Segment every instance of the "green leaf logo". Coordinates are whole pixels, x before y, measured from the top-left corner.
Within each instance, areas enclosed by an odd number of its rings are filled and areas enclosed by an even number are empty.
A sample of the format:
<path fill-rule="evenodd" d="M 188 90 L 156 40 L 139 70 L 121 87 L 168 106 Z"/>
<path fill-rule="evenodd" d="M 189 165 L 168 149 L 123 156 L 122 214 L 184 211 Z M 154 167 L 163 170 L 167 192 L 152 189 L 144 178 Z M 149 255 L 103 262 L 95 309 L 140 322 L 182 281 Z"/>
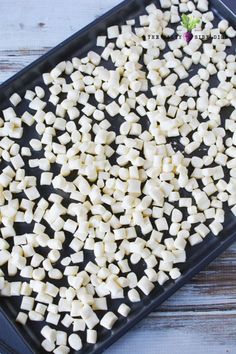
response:
<path fill-rule="evenodd" d="M 184 28 L 186 28 L 186 30 L 190 32 L 200 23 L 200 19 L 198 18 L 194 18 L 190 15 L 183 14 L 181 18 L 182 22 L 181 23 Z"/>

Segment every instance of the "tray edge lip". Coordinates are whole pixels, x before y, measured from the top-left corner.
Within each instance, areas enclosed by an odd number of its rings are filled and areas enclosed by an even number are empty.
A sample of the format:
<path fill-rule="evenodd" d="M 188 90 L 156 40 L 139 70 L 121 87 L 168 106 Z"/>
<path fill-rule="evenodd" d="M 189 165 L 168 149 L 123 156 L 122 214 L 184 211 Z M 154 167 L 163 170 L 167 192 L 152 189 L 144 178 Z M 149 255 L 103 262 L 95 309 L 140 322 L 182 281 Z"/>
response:
<path fill-rule="evenodd" d="M 217 247 L 212 249 L 210 253 L 197 264 L 192 268 L 187 270 L 180 278 L 176 280 L 172 287 L 171 287 L 161 294 L 157 301 L 153 300 L 147 305 L 143 307 L 143 310 L 137 313 L 136 317 L 128 322 L 116 332 L 111 336 L 109 337 L 101 344 L 102 348 L 98 348 L 94 350 L 89 351 L 88 354 L 101 354 L 139 322 L 154 310 L 160 306 L 163 302 L 169 298 L 178 290 L 183 286 L 196 275 L 206 268 L 209 264 L 213 261 L 227 249 L 236 241 L 236 229 L 226 241 L 222 237 L 222 242 Z M 17 334 L 27 347 L 31 350 L 32 354 L 36 353 L 35 349 L 33 349 L 31 344 L 27 340 L 23 333 L 18 329 L 15 322 L 9 318 L 9 317 L 2 305 L 0 303 L 0 312 L 8 322 L 13 330 Z M 220 237 L 218 236 L 211 236 L 214 237 Z"/>
<path fill-rule="evenodd" d="M 209 0 L 210 3 L 213 8 L 217 10 L 217 7 L 220 6 L 224 11 L 228 11 L 230 14 L 230 18 L 229 22 L 232 21 L 233 18 L 235 22 L 236 20 L 236 14 L 229 6 L 225 4 L 223 0 Z"/>
<path fill-rule="evenodd" d="M 18 79 L 24 74 L 28 71 L 32 69 L 38 64 L 39 64 L 49 57 L 54 53 L 55 53 L 61 48 L 68 44 L 73 40 L 82 35 L 98 24 L 102 21 L 108 18 L 113 15 L 119 10 L 126 6 L 128 3 L 132 3 L 134 1 L 132 0 L 123 0 L 123 1 L 119 3 L 94 20 L 83 27 L 62 41 L 55 46 L 51 48 L 45 53 L 35 60 L 27 65 L 7 79 L 0 84 L 0 91 L 7 88 L 10 85 L 17 79 Z"/>
<path fill-rule="evenodd" d="M 224 243 L 224 239 L 222 238 L 223 243 L 219 244 L 218 247 L 214 248 L 210 253 L 197 264 L 192 268 L 186 271 L 186 273 L 176 280 L 172 287 L 166 290 L 166 292 L 161 294 L 158 301 L 153 300 L 151 303 L 143 307 L 143 311 L 139 312 L 134 319 L 131 320 L 128 325 L 120 328 L 119 331 L 105 341 L 104 342 L 104 347 L 96 349 L 87 354 L 100 354 L 114 343 L 126 333 L 139 322 L 154 310 L 159 307 L 162 303 L 172 296 L 175 292 L 185 285 L 190 280 L 199 273 L 203 270 L 212 262 L 232 245 L 236 240 L 236 229 Z M 212 237 L 220 237 L 216 236 L 212 235 Z"/>
<path fill-rule="evenodd" d="M 236 229 L 235 232 L 222 244 L 212 250 L 208 256 L 204 258 L 190 270 L 189 270 L 175 282 L 171 288 L 166 290 L 167 294 L 165 293 L 161 294 L 159 301 L 152 301 L 149 305 L 145 306 L 143 311 L 139 312 L 136 317 L 123 327 L 120 328 L 118 332 L 103 342 L 103 348 L 99 348 L 89 352 L 89 354 L 100 354 L 114 343 L 152 311 L 159 306 L 196 275 L 204 269 L 221 254 L 236 241 Z M 90 29 L 111 16 L 116 12 L 135 0 L 124 0 L 91 22 L 77 31 L 55 46 L 50 49 L 44 54 L 11 76 L 0 84 L 0 91 L 6 88 L 28 71 L 34 68 L 38 64 L 39 64 L 56 52 L 64 46 L 70 43 L 70 41 L 83 34 Z M 0 311 L 11 327 L 29 349 L 31 350 L 32 354 L 36 353 L 35 351 L 25 337 L 17 327 L 15 322 L 9 318 L 5 310 L 0 303 Z M 216 9 L 219 4 L 225 11 L 229 11 L 236 22 L 236 14 L 221 0 L 209 0 L 209 3 Z M 217 237 L 216 235 L 211 237 Z"/>
<path fill-rule="evenodd" d="M 37 65 L 44 61 L 45 59 L 49 58 L 52 54 L 57 52 L 61 48 L 68 44 L 74 39 L 82 35 L 98 24 L 102 21 L 110 17 L 115 14 L 119 10 L 120 10 L 128 4 L 133 2 L 133 0 L 123 0 L 115 6 L 110 9 L 103 14 L 74 33 L 50 49 L 44 54 L 14 74 L 9 78 L 4 81 L 0 84 L 0 91 L 1 91 L 9 87 L 14 81 L 18 79 L 28 71 L 33 69 Z M 9 318 L 5 310 L 0 302 L 0 311 L 4 318 L 9 324 L 14 331 L 33 354 L 35 351 L 25 337 L 17 327 L 15 322 Z"/>

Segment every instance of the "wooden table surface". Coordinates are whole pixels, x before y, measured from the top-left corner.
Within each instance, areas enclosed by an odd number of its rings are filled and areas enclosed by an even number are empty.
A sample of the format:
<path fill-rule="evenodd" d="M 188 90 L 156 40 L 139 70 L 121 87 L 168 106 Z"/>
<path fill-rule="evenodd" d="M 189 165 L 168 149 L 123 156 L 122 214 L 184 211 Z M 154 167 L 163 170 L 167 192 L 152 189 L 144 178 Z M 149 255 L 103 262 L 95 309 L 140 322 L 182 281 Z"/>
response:
<path fill-rule="evenodd" d="M 236 353 L 236 244 L 235 244 L 189 283 L 134 328 L 105 352 L 109 354 L 126 354 L 135 352 L 137 354 L 213 354 Z M 117 4 L 120 0 L 42 0 L 38 1 L 16 0 L 0 0 L 0 83 L 8 78 L 60 42 Z"/>

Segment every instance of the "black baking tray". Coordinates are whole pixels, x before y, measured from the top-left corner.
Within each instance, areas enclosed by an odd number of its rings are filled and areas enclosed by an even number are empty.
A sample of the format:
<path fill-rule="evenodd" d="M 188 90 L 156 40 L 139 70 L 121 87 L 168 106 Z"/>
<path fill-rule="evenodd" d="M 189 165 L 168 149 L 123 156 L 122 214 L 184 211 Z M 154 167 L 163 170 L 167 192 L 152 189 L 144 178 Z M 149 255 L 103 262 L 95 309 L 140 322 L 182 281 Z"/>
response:
<path fill-rule="evenodd" d="M 95 21 L 76 33 L 30 65 L 8 80 L 0 86 L 0 110 L 9 106 L 9 98 L 12 93 L 17 92 L 23 96 L 26 89 L 30 89 L 34 87 L 38 84 L 43 86 L 41 74 L 50 70 L 60 61 L 72 58 L 74 56 L 82 57 L 89 50 L 95 47 L 96 36 L 105 34 L 107 27 L 114 24 L 124 24 L 127 19 L 135 18 L 139 15 L 144 13 L 144 7 L 153 2 L 159 6 L 159 1 L 143 0 L 126 0 Z M 184 264 L 180 265 L 182 272 L 181 277 L 175 281 L 170 280 L 163 286 L 156 286 L 149 296 L 144 297 L 139 303 L 132 304 L 132 310 L 130 316 L 126 319 L 120 317 L 112 331 L 108 331 L 104 330 L 99 333 L 99 342 L 93 346 L 86 344 L 79 353 L 94 354 L 102 353 L 109 346 L 129 330 L 133 326 L 157 307 L 219 255 L 236 240 L 236 219 L 230 211 L 226 209 L 226 220 L 224 224 L 224 228 L 220 235 L 216 237 L 211 234 L 206 237 L 202 243 L 191 248 L 189 247 L 187 260 Z M 0 326 L 0 332 L 4 333 L 7 329 L 4 324 L 5 321 L 9 322 L 14 334 L 11 339 L 5 335 L 6 341 L 5 345 L 0 343 L 0 353 L 12 353 L 25 354 L 26 345 L 30 353 L 46 353 L 40 346 L 42 338 L 39 334 L 41 325 L 36 322 L 27 323 L 24 327 L 17 324 L 14 320 L 18 311 L 20 302 L 18 298 L 0 298 L 0 310 L 3 318 L 3 322 Z M 236 18 L 234 13 L 219 0 L 211 0 L 211 8 L 218 18 L 227 18 L 232 24 L 236 24 Z M 26 136 L 32 138 L 35 134 L 32 129 L 26 127 Z M 25 109 L 24 102 L 16 108 L 16 112 L 22 113 Z M 231 113 L 230 109 L 226 109 L 224 113 L 225 118 Z M 47 191 L 41 190 L 42 195 L 47 197 Z M 233 45 L 230 52 L 235 49 L 235 40 L 233 40 Z M 19 338 L 22 342 L 22 348 L 19 344 Z M 22 229 L 18 232 L 28 232 Z"/>

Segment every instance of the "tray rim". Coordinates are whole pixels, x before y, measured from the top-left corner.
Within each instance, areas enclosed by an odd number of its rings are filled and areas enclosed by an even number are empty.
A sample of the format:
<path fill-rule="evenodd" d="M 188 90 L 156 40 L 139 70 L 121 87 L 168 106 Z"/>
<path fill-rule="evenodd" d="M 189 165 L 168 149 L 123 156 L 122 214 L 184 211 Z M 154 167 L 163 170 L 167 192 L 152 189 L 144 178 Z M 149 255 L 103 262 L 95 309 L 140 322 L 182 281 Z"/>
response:
<path fill-rule="evenodd" d="M 55 46 L 50 49 L 45 53 L 31 63 L 24 67 L 2 83 L 0 85 L 0 92 L 11 84 L 21 76 L 31 69 L 32 69 L 63 47 L 68 44 L 74 39 L 84 34 L 93 27 L 101 22 L 102 20 L 107 19 L 117 11 L 128 4 L 129 3 L 137 1 L 135 0 L 123 0 L 123 1 L 119 3 L 103 14 L 82 28 L 77 31 L 61 42 Z"/>
<path fill-rule="evenodd" d="M 135 317 L 130 320 L 124 326 L 117 329 L 115 333 L 104 340 L 101 344 L 102 348 L 98 348 L 94 350 L 89 350 L 87 354 L 101 354 L 110 346 L 125 334 L 141 320 L 162 304 L 166 300 L 190 280 L 197 274 L 204 269 L 221 254 L 236 241 L 236 229 L 228 238 L 224 240 L 211 250 L 209 254 L 192 267 L 187 270 L 175 282 L 172 286 L 165 290 L 155 301 L 152 301 L 144 306 L 141 311 L 138 312 Z M 53 54 L 57 52 L 60 49 L 67 45 L 73 40 L 89 31 L 93 27 L 103 21 L 108 19 L 124 7 L 130 3 L 136 3 L 136 0 L 124 0 L 115 6 L 67 38 L 25 67 L 0 84 L 0 92 L 9 87 L 13 83 L 30 70 L 34 69 L 39 64 L 43 62 Z M 17 326 L 15 321 L 10 318 L 0 301 L 0 312 L 16 334 L 20 339 L 33 354 L 37 354 L 35 350 L 29 342 L 23 332 Z M 236 14 L 221 0 L 208 0 L 210 5 L 216 10 L 218 17 L 222 11 L 228 13 L 230 21 L 235 21 L 236 25 Z M 16 349 L 12 348 L 11 349 L 13 353 L 17 354 Z M 11 344 L 7 343 L 9 347 Z M 217 11 L 219 6 L 219 12 Z M 79 351 L 75 353 L 81 353 Z"/>

